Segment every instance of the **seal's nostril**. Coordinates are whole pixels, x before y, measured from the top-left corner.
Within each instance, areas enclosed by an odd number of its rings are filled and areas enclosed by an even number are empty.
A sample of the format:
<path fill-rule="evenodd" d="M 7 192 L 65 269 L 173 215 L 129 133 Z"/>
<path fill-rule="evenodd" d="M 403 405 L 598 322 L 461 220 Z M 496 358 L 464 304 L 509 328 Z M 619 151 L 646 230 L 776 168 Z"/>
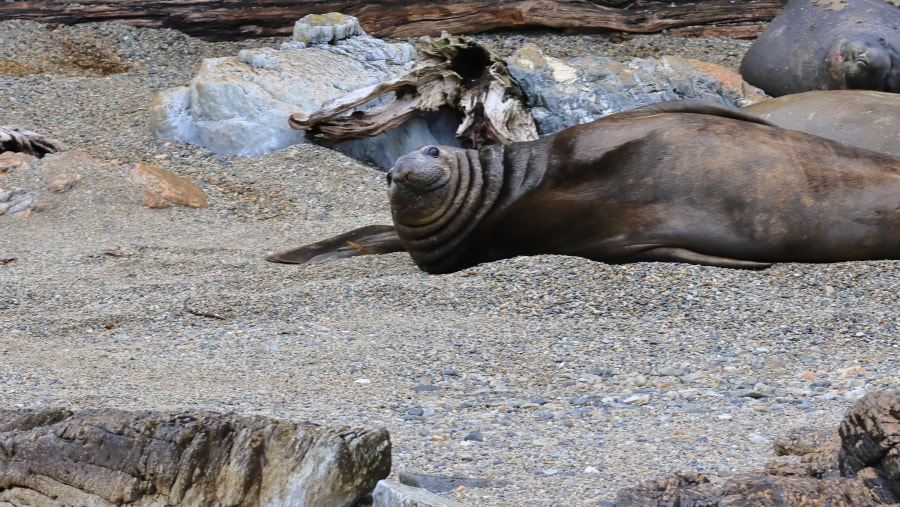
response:
<path fill-rule="evenodd" d="M 388 185 L 390 185 L 391 184 L 393 179 L 393 175 L 391 171 L 388 171 L 386 175 L 386 180 Z"/>

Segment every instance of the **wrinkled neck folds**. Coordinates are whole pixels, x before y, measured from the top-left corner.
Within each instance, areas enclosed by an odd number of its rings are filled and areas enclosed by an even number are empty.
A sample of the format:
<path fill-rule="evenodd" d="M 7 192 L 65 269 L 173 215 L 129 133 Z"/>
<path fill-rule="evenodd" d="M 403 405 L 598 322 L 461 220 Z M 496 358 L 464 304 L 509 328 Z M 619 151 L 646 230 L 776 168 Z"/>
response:
<path fill-rule="evenodd" d="M 426 272 L 437 273 L 453 271 L 463 252 L 458 249 L 494 204 L 503 186 L 503 145 L 495 145 L 476 150 L 455 149 L 447 154 L 451 159 L 447 166 L 448 173 L 445 186 L 434 191 L 444 195 L 430 197 L 439 204 L 425 216 L 405 216 L 401 213 L 394 212 L 395 226 L 403 244 L 416 264 Z M 398 208 L 402 203 L 392 202 L 392 208 Z"/>

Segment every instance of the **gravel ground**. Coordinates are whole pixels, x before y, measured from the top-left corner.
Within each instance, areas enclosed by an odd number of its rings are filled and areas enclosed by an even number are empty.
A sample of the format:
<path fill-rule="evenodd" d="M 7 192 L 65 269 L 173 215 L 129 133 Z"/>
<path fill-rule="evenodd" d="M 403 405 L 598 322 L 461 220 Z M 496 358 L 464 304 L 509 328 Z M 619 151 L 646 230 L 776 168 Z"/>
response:
<path fill-rule="evenodd" d="M 489 489 L 459 489 L 445 495 L 470 505 L 603 505 L 620 489 L 679 470 L 700 471 L 717 480 L 736 472 L 755 469 L 771 458 L 773 437 L 794 426 L 834 426 L 853 401 L 868 391 L 900 386 L 897 286 L 898 261 L 822 265 L 782 264 L 761 272 L 661 263 L 612 266 L 569 257 L 541 256 L 500 261 L 441 277 L 421 273 L 404 254 L 373 256 L 306 266 L 273 265 L 262 260 L 264 251 L 298 245 L 369 223 L 390 223 L 382 174 L 328 149 L 304 144 L 258 158 L 219 157 L 199 147 L 153 138 L 147 126 L 147 107 L 154 92 L 188 82 L 203 57 L 234 55 L 240 48 L 279 45 L 275 38 L 213 45 L 172 32 L 109 25 L 53 26 L 18 21 L 0 23 L 0 125 L 19 124 L 107 160 L 157 164 L 200 183 L 210 196 L 211 208 L 148 210 L 103 199 L 115 175 L 93 174 L 71 191 L 67 206 L 21 218 L 0 218 L 0 258 L 18 258 L 0 268 L 0 406 L 8 408 L 46 406 L 175 409 L 197 407 L 301 418 L 322 424 L 388 427 L 393 441 L 394 475 L 401 471 L 509 480 L 510 485 Z M 535 40 L 553 57 L 602 52 L 623 58 L 675 52 L 736 67 L 747 42 L 644 36 L 616 45 L 599 36 L 561 36 L 538 32 L 487 35 L 480 38 L 505 54 L 527 40 Z M 222 315 L 223 321 L 186 313 L 185 301 L 191 308 Z"/>

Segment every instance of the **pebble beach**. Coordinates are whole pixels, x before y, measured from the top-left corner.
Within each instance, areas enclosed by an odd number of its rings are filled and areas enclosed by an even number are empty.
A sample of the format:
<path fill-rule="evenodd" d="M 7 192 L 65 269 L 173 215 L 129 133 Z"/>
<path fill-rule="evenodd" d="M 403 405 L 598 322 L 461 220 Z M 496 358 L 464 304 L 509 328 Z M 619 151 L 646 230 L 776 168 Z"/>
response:
<path fill-rule="evenodd" d="M 775 437 L 797 427 L 835 427 L 852 403 L 868 392 L 900 387 L 899 261 L 777 265 L 759 272 L 666 263 L 611 265 L 563 256 L 522 257 L 485 264 L 450 275 L 425 275 L 402 253 L 297 266 L 270 264 L 263 254 L 315 241 L 363 225 L 391 222 L 383 173 L 325 147 L 303 144 L 255 158 L 219 156 L 201 147 L 154 137 L 148 126 L 148 106 L 155 92 L 189 83 L 203 58 L 234 55 L 243 48 L 280 47 L 281 38 L 209 43 L 173 31 L 100 24 L 70 26 L 0 21 L 0 125 L 19 125 L 116 165 L 142 163 L 163 167 L 200 185 L 209 197 L 209 208 L 148 209 L 113 198 L 117 174 L 90 174 L 66 194 L 64 205 L 23 218 L 0 216 L 0 259 L 16 259 L 0 266 L 0 409 L 60 407 L 177 410 L 198 408 L 295 418 L 323 425 L 386 427 L 392 436 L 394 480 L 401 471 L 505 481 L 493 488 L 459 488 L 441 495 L 471 506 L 608 506 L 618 490 L 682 470 L 700 472 L 717 482 L 772 460 Z M 530 40 L 551 56 L 605 55 L 623 60 L 674 53 L 737 68 L 749 41 L 645 35 L 615 44 L 605 36 L 522 32 L 481 35 L 477 38 L 503 56 Z"/>

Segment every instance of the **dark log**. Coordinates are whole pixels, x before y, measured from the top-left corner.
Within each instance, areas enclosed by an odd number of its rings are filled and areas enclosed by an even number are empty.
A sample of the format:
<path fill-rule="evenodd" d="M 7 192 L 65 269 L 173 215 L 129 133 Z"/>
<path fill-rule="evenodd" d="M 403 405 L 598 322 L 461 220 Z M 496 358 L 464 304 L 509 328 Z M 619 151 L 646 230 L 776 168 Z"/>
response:
<path fill-rule="evenodd" d="M 356 16 L 368 34 L 378 37 L 416 37 L 424 35 L 438 36 L 443 31 L 455 34 L 477 33 L 500 29 L 552 28 L 574 33 L 613 31 L 636 33 L 650 33 L 678 27 L 771 21 L 781 10 L 786 0 L 676 0 L 668 1 L 636 0 L 525 0 L 466 0 L 450 2 L 419 2 L 407 0 L 384 0 L 377 2 L 354 0 L 162 0 L 153 1 L 123 0 L 114 1 L 86 0 L 75 2 L 64 0 L 0 2 L 0 19 L 28 19 L 41 22 L 71 24 L 95 21 L 113 21 L 136 26 L 177 29 L 185 33 L 208 40 L 232 40 L 263 36 L 283 36 L 291 33 L 294 21 L 306 15 L 336 12 Z"/>

